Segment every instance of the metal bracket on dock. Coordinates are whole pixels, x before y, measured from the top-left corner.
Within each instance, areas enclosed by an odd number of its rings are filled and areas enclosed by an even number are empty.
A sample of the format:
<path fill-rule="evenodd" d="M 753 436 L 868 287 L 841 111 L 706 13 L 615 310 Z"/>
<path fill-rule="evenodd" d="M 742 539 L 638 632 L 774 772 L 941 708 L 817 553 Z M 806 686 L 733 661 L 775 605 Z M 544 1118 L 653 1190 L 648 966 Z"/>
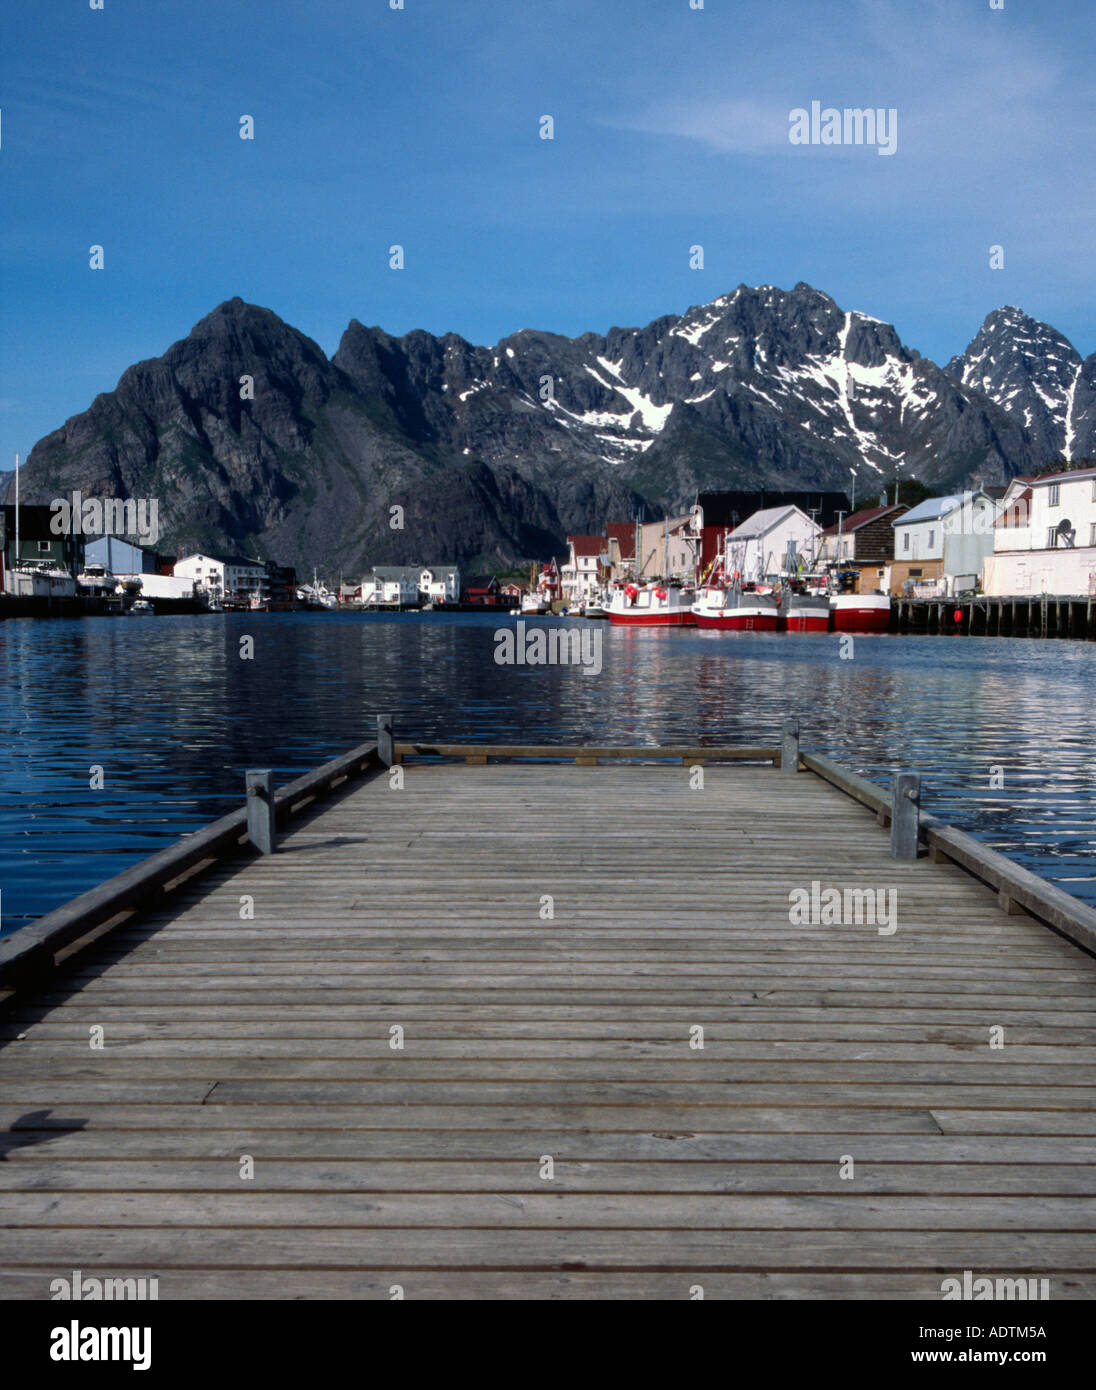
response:
<path fill-rule="evenodd" d="M 783 720 L 782 750 L 781 761 L 781 771 L 785 773 L 797 774 L 799 770 L 800 750 L 800 734 L 799 719 L 795 717 L 788 717 Z"/>
<path fill-rule="evenodd" d="M 385 765 L 390 767 L 397 761 L 394 746 L 393 717 L 389 715 L 377 715 L 377 751 L 380 762 Z"/>
<path fill-rule="evenodd" d="M 247 819 L 248 840 L 263 854 L 272 854 L 275 848 L 275 810 L 273 788 L 273 773 L 271 769 L 246 771 Z"/>
<path fill-rule="evenodd" d="M 912 772 L 900 772 L 894 775 L 892 787 L 891 854 L 895 859 L 914 860 L 918 857 L 920 826 L 920 774 Z"/>

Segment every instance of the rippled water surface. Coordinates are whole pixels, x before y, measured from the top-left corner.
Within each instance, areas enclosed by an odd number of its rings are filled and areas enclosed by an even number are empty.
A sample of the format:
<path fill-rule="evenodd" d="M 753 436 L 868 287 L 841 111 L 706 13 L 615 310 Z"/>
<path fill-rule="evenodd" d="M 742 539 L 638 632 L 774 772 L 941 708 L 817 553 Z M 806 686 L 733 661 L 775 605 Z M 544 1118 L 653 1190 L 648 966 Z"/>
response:
<path fill-rule="evenodd" d="M 856 636 L 852 659 L 841 659 L 839 637 L 597 628 L 603 640 L 603 672 L 589 677 L 574 667 L 508 667 L 495 664 L 494 631 L 514 620 L 490 615 L 237 614 L 146 619 L 8 620 L 0 623 L 0 887 L 5 933 L 241 803 L 245 768 L 270 765 L 281 782 L 373 736 L 377 710 L 394 713 L 399 737 L 475 741 L 667 743 L 776 742 L 784 715 L 800 715 L 805 746 L 827 752 L 871 778 L 884 781 L 899 766 L 923 772 L 923 805 L 1095 905 L 1096 773 L 1093 766 L 1096 645 L 1058 641 Z M 255 637 L 255 660 L 240 659 L 240 637 Z M 104 769 L 104 789 L 88 790 L 92 765 Z M 990 786 L 999 767 L 1004 785 Z"/>

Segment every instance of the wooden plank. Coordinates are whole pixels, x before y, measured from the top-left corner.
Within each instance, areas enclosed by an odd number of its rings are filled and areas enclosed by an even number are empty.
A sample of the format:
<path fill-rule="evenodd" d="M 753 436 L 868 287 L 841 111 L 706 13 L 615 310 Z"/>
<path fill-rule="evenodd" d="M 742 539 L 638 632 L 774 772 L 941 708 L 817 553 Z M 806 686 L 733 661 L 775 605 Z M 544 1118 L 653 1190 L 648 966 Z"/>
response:
<path fill-rule="evenodd" d="M 287 1272 L 321 1269 L 424 1269 L 599 1270 L 710 1270 L 714 1272 L 814 1269 L 933 1271 L 938 1278 L 970 1268 L 1046 1277 L 1050 1271 L 1067 1271 L 1089 1276 L 1096 1265 L 1096 1234 L 1088 1232 L 902 1231 L 859 1230 L 847 1233 L 821 1229 L 728 1232 L 724 1230 L 466 1230 L 426 1228 L 408 1230 L 395 1237 L 392 1230 L 280 1228 L 233 1230 L 172 1228 L 169 1236 L 158 1226 L 86 1230 L 45 1228 L 4 1231 L 1 1254 L 4 1266 L 35 1266 L 52 1272 L 109 1266 L 133 1273 L 144 1268 L 161 1273 L 180 1266 L 203 1270 L 276 1268 Z"/>
<path fill-rule="evenodd" d="M 231 1103 L 180 1104 L 131 1101 L 98 1093 L 88 1098 L 75 1082 L 71 1090 L 84 1098 L 74 1104 L 55 1094 L 50 1102 L 11 1104 L 6 1087 L 0 1107 L 0 1126 L 15 1126 L 16 1132 L 82 1128 L 211 1130 L 270 1129 L 327 1130 L 414 1128 L 430 1130 L 545 1129 L 580 1132 L 604 1126 L 615 1132 L 646 1131 L 689 1133 L 699 1130 L 718 1133 L 756 1132 L 940 1134 L 939 1111 L 901 1107 L 707 1106 L 690 1114 L 679 1106 L 642 1103 L 616 1107 L 610 1116 L 600 1104 L 451 1105 L 411 1107 L 401 1104 L 354 1105 Z M 1096 1133 L 1096 1116 L 1070 1111 L 986 1111 L 959 1112 L 984 1116 L 970 1132 L 991 1133 L 1000 1114 L 1028 1116 L 1033 1126 L 1004 1132 L 1076 1134 Z M 956 1125 L 953 1132 L 969 1132 Z"/>
<path fill-rule="evenodd" d="M 1088 1173 L 1092 1166 L 1092 1139 L 1083 1135 L 942 1134 L 935 1124 L 916 1134 L 910 1128 L 879 1132 L 863 1127 L 827 1132 L 825 1126 L 792 1128 L 790 1116 L 756 1115 L 756 1128 L 730 1132 L 686 1131 L 525 1129 L 303 1128 L 293 1128 L 205 1127 L 128 1129 L 115 1126 L 98 1106 L 84 1129 L 31 1128 L 35 1118 L 5 1135 L 5 1161 L 0 1174 L 15 1172 L 22 1164 L 44 1188 L 56 1167 L 68 1162 L 125 1162 L 129 1173 L 144 1171 L 157 1160 L 230 1160 L 233 1181 L 238 1181 L 240 1153 L 250 1153 L 262 1163 L 261 1185 L 268 1163 L 289 1159 L 312 1170 L 342 1160 L 391 1160 L 406 1164 L 434 1160 L 470 1164 L 518 1159 L 524 1166 L 551 1148 L 559 1171 L 568 1164 L 665 1162 L 681 1168 L 715 1162 L 731 1177 L 737 1164 L 762 1164 L 798 1170 L 819 1162 L 831 1173 L 852 1142 L 859 1171 L 874 1174 L 901 1164 L 939 1166 L 957 1183 L 979 1181 L 978 1169 L 998 1165 L 1023 1165 L 1036 1188 L 1041 1178 L 1032 1168 L 1078 1167 Z"/>
<path fill-rule="evenodd" d="M 974 1090 L 984 1095 L 1005 1088 L 1019 1101 L 1044 1094 L 1044 1105 L 1054 1105 L 1060 1096 L 1096 1104 L 1096 1070 L 1092 1065 L 1042 1064 L 1000 1058 L 985 1045 L 982 1058 L 943 1062 L 782 1058 L 777 1060 L 722 1059 L 709 1049 L 690 1053 L 686 1042 L 677 1059 L 545 1057 L 528 1058 L 483 1057 L 473 1045 L 461 1057 L 423 1058 L 408 1050 L 354 1060 L 292 1056 L 276 1058 L 236 1055 L 227 1067 L 210 1048 L 204 1056 L 134 1057 L 127 1049 L 88 1050 L 62 1057 L 16 1056 L 0 1051 L 0 1085 L 7 1089 L 71 1081 L 184 1082 L 230 1076 L 219 1085 L 268 1085 L 272 1094 L 295 1093 L 301 1082 L 313 1086 L 317 1100 L 329 1094 L 333 1103 L 340 1088 L 350 1097 L 398 1087 L 408 1099 L 446 1087 L 457 1101 L 474 1091 L 524 1089 L 530 1098 L 548 1086 L 586 1092 L 595 1085 L 622 1097 L 641 1085 L 649 1095 L 662 1095 L 677 1087 L 683 1105 L 723 1098 L 797 1086 L 810 1098 L 847 1086 L 849 1098 L 909 1086 L 911 1095 L 932 1086 L 947 1085 L 955 1096 Z"/>
<path fill-rule="evenodd" d="M 851 1233 L 943 1231 L 1086 1233 L 1096 1256 L 1096 1202 L 1078 1196 L 911 1196 L 847 1191 L 805 1196 L 750 1193 L 619 1193 L 560 1191 L 542 1180 L 539 1191 L 520 1192 L 265 1192 L 237 1180 L 236 1192 L 134 1192 L 0 1191 L 0 1249 L 9 1245 L 16 1230 L 158 1227 L 164 1230 L 286 1228 L 361 1231 L 400 1229 L 402 1241 L 415 1229 L 467 1231 L 478 1237 L 487 1230 L 550 1230 L 563 1226 L 577 1235 L 614 1230 L 673 1232 L 841 1231 L 852 1249 Z"/>
<path fill-rule="evenodd" d="M 836 1145 L 826 1162 L 687 1162 L 676 1156 L 657 1160 L 557 1160 L 551 1185 L 553 1192 L 617 1194 L 743 1194 L 751 1196 L 829 1194 L 845 1198 L 852 1187 L 858 1195 L 937 1196 L 1039 1196 L 1067 1198 L 1096 1196 L 1096 1166 L 1087 1161 L 1070 1164 L 869 1163 L 858 1157 L 853 1180 L 842 1180 Z M 268 1158 L 261 1145 L 253 1179 L 247 1181 L 247 1191 L 270 1193 L 478 1193 L 543 1194 L 547 1186 L 539 1173 L 538 1153 L 530 1147 L 521 1159 L 504 1159 L 492 1154 L 477 1160 L 326 1159 L 321 1165 L 308 1158 L 293 1160 Z M 239 1154 L 227 1159 L 186 1160 L 138 1159 L 59 1160 L 43 1166 L 24 1160 L 0 1164 L 0 1192 L 241 1193 Z"/>
<path fill-rule="evenodd" d="M 771 1270 L 749 1273 L 699 1272 L 668 1274 L 657 1271 L 600 1273 L 461 1270 L 456 1271 L 391 1268 L 381 1272 L 333 1270 L 192 1270 L 172 1268 L 165 1276 L 160 1266 L 148 1266 L 138 1272 L 158 1278 L 160 1299 L 243 1301 L 285 1299 L 287 1283 L 291 1283 L 295 1298 L 331 1300 L 391 1300 L 397 1286 L 405 1299 L 459 1301 L 591 1301 L 693 1300 L 700 1275 L 705 1301 L 772 1299 L 911 1300 L 940 1299 L 942 1282 L 939 1272 L 875 1269 L 870 1273 L 789 1273 Z M 0 1300 L 47 1299 L 55 1269 L 0 1269 Z M 1049 1296 L 1056 1301 L 1096 1297 L 1096 1280 L 1078 1273 L 1051 1271 Z M 130 1277 L 134 1268 L 126 1267 L 97 1266 L 84 1272 L 90 1277 Z"/>
<path fill-rule="evenodd" d="M 781 1080 L 789 1076 L 786 1068 L 800 1066 L 839 1080 L 841 1071 L 871 1067 L 899 1068 L 914 1062 L 927 1074 L 937 1075 L 939 1066 L 954 1067 L 953 1078 L 982 1079 L 971 1068 L 1003 1069 L 1010 1081 L 1021 1079 L 1014 1067 L 1033 1063 L 1050 1082 L 1083 1080 L 1095 1077 L 1096 1046 L 1010 1043 L 1004 1059 L 988 1049 L 988 1031 L 956 1043 L 865 1041 L 856 1048 L 856 1061 L 850 1063 L 848 1041 L 821 1039 L 728 1041 L 706 1031 L 703 1061 L 689 1047 L 689 1033 L 684 1027 L 674 1039 L 472 1038 L 423 1037 L 415 1027 L 398 1057 L 391 1050 L 387 1027 L 378 1027 L 373 1037 L 218 1037 L 211 1027 L 205 1037 L 169 1036 L 136 1039 L 124 1037 L 121 1025 L 105 1028 L 103 1053 L 89 1053 L 87 1030 L 65 1039 L 43 1038 L 40 1027 L 17 1048 L 0 1053 L 0 1075 L 17 1076 L 32 1070 L 39 1075 L 59 1076 L 74 1067 L 116 1068 L 122 1056 L 130 1075 L 174 1075 L 183 1067 L 232 1058 L 234 1077 L 286 1075 L 278 1059 L 295 1069 L 303 1063 L 328 1077 L 398 1076 L 439 1075 L 436 1064 L 442 1064 L 448 1077 L 454 1062 L 463 1064 L 463 1075 L 483 1075 L 486 1065 L 495 1077 L 498 1065 L 555 1063 L 569 1075 L 619 1076 L 623 1064 L 629 1077 L 696 1076 L 701 1065 L 707 1078 L 712 1060 L 728 1072 L 733 1064 L 779 1063 Z M 475 1072 L 466 1059 L 479 1058 Z"/>
<path fill-rule="evenodd" d="M 769 762 L 779 757 L 780 749 L 775 746 L 705 746 L 617 745 L 604 747 L 583 745 L 519 745 L 427 743 L 396 742 L 396 753 L 402 757 L 462 758 L 467 762 L 491 758 L 505 759 L 574 760 L 582 759 L 679 761 L 700 758 L 731 762 Z"/>

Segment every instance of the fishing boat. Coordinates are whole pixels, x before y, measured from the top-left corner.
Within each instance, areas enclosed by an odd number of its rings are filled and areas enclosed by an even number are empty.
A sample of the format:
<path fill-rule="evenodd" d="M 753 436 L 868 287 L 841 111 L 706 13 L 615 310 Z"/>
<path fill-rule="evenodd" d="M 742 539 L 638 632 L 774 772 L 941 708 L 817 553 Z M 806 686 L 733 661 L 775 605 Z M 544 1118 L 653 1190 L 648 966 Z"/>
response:
<path fill-rule="evenodd" d="M 699 590 L 692 610 L 698 628 L 738 631 L 778 631 L 779 609 L 776 597 L 772 592 L 741 585 L 737 580 L 728 584 L 722 581 L 708 584 Z"/>
<path fill-rule="evenodd" d="M 728 553 L 729 541 L 725 534 L 723 545 L 713 560 L 698 589 L 692 611 L 698 628 L 734 631 L 777 631 L 779 623 L 779 599 L 771 586 L 762 582 L 743 582 L 740 570 Z"/>
<path fill-rule="evenodd" d="M 517 616 L 523 617 L 540 616 L 546 616 L 550 614 L 551 608 L 549 600 L 536 590 L 523 594 L 520 610 L 511 610 Z"/>
<path fill-rule="evenodd" d="M 691 591 L 655 582 L 642 585 L 632 582 L 615 590 L 606 611 L 611 624 L 658 626 L 693 626 L 697 621 L 694 615 Z"/>
<path fill-rule="evenodd" d="M 870 593 L 835 593 L 829 600 L 834 631 L 875 632 L 886 632 L 889 628 L 891 612 L 891 600 L 889 594 L 877 591 Z"/>
<path fill-rule="evenodd" d="M 782 589 L 779 607 L 779 629 L 788 632 L 827 632 L 830 627 L 831 617 L 830 600 L 827 593 L 808 584 L 794 580 L 785 583 Z"/>

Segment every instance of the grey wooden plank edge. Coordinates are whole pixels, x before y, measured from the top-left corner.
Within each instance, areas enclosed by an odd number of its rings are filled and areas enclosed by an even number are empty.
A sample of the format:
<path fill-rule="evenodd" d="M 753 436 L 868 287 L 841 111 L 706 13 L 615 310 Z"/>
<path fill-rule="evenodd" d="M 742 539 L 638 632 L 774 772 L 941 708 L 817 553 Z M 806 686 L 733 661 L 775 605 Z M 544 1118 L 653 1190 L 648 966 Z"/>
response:
<path fill-rule="evenodd" d="M 566 745 L 520 745 L 417 743 L 400 742 L 395 744 L 396 757 L 466 758 L 475 757 L 517 760 L 524 759 L 546 759 L 573 760 L 578 758 L 616 760 L 621 759 L 772 762 L 779 767 L 781 750 L 773 746 L 744 747 L 648 746 L 633 746 L 589 747 Z"/>

